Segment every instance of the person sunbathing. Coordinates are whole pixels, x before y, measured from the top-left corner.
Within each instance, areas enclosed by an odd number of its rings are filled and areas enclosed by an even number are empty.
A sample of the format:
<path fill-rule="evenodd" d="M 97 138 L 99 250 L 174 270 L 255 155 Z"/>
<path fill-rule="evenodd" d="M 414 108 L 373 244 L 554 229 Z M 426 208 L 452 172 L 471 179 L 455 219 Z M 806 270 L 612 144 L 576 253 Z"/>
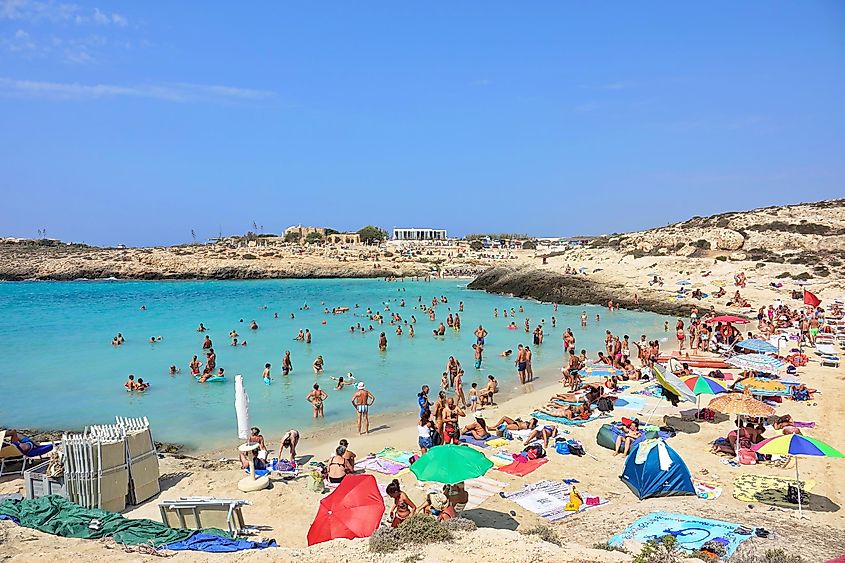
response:
<path fill-rule="evenodd" d="M 549 447 L 549 439 L 558 436 L 558 430 L 557 426 L 545 425 L 535 429 L 527 438 L 524 443 L 529 443 L 536 439 L 542 439 L 545 448 Z"/>
<path fill-rule="evenodd" d="M 571 405 L 563 407 L 555 404 L 551 404 L 538 408 L 538 411 L 558 418 L 564 418 L 572 420 L 577 419 L 581 419 L 585 420 L 589 418 L 592 411 L 583 405 Z"/>
<path fill-rule="evenodd" d="M 527 422 L 520 419 L 513 419 L 504 415 L 494 427 L 499 428 L 504 424 L 506 429 L 513 431 L 514 430 L 527 430 L 536 428 L 538 421 L 536 418 L 532 418 Z"/>
<path fill-rule="evenodd" d="M 615 451 L 614 456 L 621 454 L 628 456 L 627 455 L 633 442 L 641 436 L 638 423 L 637 421 L 632 421 L 630 424 L 625 426 L 625 434 L 617 436 L 615 443 Z M 624 445 L 624 451 L 620 453 L 620 448 Z"/>
<path fill-rule="evenodd" d="M 27 437 L 20 436 L 15 429 L 9 431 L 8 436 L 9 442 L 13 445 L 23 454 L 27 454 L 39 446 L 39 444 Z"/>
<path fill-rule="evenodd" d="M 572 403 L 579 403 L 583 401 L 585 396 L 585 392 L 577 392 L 573 393 L 559 393 L 552 396 L 551 401 L 557 400 Z"/>
<path fill-rule="evenodd" d="M 813 388 L 808 388 L 803 382 L 802 384 L 795 386 L 792 391 L 792 396 L 793 400 L 800 401 L 814 400 L 814 394 L 818 392 L 818 390 Z"/>
<path fill-rule="evenodd" d="M 785 435 L 793 434 L 797 434 L 801 435 L 802 433 L 800 429 L 796 427 L 794 422 L 791 416 L 787 414 L 777 418 L 773 425 L 774 430 L 779 430 Z"/>
<path fill-rule="evenodd" d="M 482 440 L 491 437 L 484 420 L 480 413 L 475 413 L 475 422 L 469 424 L 461 430 L 461 435 L 471 434 L 475 440 Z"/>

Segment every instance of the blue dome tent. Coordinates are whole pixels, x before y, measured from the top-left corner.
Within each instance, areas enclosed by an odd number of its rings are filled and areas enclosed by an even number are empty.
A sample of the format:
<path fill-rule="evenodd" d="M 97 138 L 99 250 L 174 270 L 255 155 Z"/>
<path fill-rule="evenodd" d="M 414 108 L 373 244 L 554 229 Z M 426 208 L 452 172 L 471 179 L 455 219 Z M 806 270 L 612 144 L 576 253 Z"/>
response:
<path fill-rule="evenodd" d="M 634 446 L 626 459 L 623 472 L 620 477 L 640 500 L 651 497 L 659 496 L 696 495 L 693 485 L 690 472 L 679 454 L 661 439 L 653 439 L 644 441 Z"/>

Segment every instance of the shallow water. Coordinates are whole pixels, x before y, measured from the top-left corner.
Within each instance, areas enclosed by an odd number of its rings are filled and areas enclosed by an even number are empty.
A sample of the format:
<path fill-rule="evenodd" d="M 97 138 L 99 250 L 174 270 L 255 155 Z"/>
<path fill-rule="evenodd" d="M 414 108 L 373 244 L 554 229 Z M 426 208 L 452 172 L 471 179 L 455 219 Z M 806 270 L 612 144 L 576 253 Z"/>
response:
<path fill-rule="evenodd" d="M 489 373 L 496 375 L 505 394 L 518 386 L 513 361 L 498 357 L 501 351 L 532 341 L 522 326 L 527 315 L 533 328 L 545 319 L 545 344 L 533 347 L 535 371 L 560 367 L 562 359 L 561 335 L 568 326 L 575 331 L 577 349 L 586 348 L 592 357 L 603 345 L 604 330 L 630 335 L 633 342 L 640 334 L 662 335 L 664 317 L 648 313 L 561 306 L 555 314 L 552 305 L 467 290 L 463 280 L 385 282 L 381 280 L 262 280 L 254 281 L 157 281 L 0 282 L 0 395 L 5 399 L 0 410 L 0 427 L 81 428 L 86 425 L 111 422 L 115 416 L 149 416 L 157 439 L 208 449 L 236 436 L 234 374 L 243 373 L 249 395 L 252 423 L 271 436 L 292 427 L 310 431 L 335 423 L 354 419 L 350 388 L 336 392 L 329 377 L 353 372 L 376 397 L 373 413 L 416 409 L 416 394 L 424 382 L 436 392 L 449 355 L 454 355 L 465 368 L 465 390 L 474 380 L 483 386 Z M 194 354 L 204 360 L 201 345 L 204 335 L 195 331 L 199 321 L 207 326 L 217 354 L 217 366 L 226 368 L 227 382 L 199 384 L 189 374 L 188 364 Z M 330 395 L 325 404 L 325 419 L 315 422 L 305 396 L 316 381 Z M 482 323 L 489 332 L 483 369 L 473 369 L 473 330 Z M 415 337 L 395 335 L 385 304 L 407 320 L 416 315 Z M 463 300 L 462 331 L 447 329 L 445 338 L 433 338 L 432 331 L 451 312 L 455 313 Z M 448 303 L 438 305 L 436 322 L 416 308 L 419 296 L 428 305 L 434 296 L 447 296 Z M 122 385 L 130 372 L 152 384 L 144 394 L 126 392 Z M 280 373 L 283 351 L 291 350 L 294 371 L 287 378 Z M 509 330 L 501 312 L 504 307 L 516 309 L 517 330 Z M 228 332 L 235 328 L 249 346 L 231 347 Z M 318 354 L 325 358 L 325 373 L 316 376 L 310 366 Z M 311 344 L 293 341 L 298 331 L 307 327 L 314 336 Z M 273 383 L 264 386 L 260 375 L 265 363 L 272 363 Z M 369 320 L 365 314 L 368 307 L 385 315 L 384 326 Z M 390 346 L 384 354 L 378 350 L 378 332 L 386 331 Z M 350 325 L 374 325 L 374 332 L 349 334 Z M 348 306 L 348 313 L 331 316 L 322 310 Z M 590 319 L 587 329 L 580 327 L 579 315 L 585 309 Z M 110 340 L 120 331 L 127 341 L 115 348 Z M 174 363 L 182 369 L 181 375 L 170 376 L 167 369 Z M 149 337 L 161 335 L 163 341 L 149 345 Z M 252 318 L 260 325 L 257 331 L 248 330 Z M 493 307 L 499 307 L 500 318 L 493 318 Z M 557 328 L 551 328 L 551 316 L 557 319 Z"/>

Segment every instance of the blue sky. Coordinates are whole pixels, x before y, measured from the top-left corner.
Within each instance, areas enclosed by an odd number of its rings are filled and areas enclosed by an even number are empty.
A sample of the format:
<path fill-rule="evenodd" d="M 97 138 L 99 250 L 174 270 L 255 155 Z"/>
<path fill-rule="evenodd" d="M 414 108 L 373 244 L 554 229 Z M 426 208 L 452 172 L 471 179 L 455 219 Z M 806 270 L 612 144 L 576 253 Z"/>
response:
<path fill-rule="evenodd" d="M 98 244 L 153 244 L 189 242 L 194 228 L 199 239 L 251 229 L 253 222 L 274 233 L 299 222 L 353 230 L 365 224 L 444 227 L 454 234 L 494 231 L 525 232 L 536 235 L 594 234 L 643 228 L 721 211 L 845 196 L 845 5 L 841 2 L 586 3 L 580 2 L 253 2 L 247 3 L 0 0 L 0 235 L 35 236 L 41 227 L 52 237 Z"/>

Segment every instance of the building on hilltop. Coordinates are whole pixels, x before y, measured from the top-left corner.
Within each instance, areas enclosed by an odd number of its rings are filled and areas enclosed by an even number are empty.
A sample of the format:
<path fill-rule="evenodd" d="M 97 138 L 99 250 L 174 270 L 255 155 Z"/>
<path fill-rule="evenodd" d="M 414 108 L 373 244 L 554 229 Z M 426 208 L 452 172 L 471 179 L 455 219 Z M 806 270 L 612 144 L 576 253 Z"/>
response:
<path fill-rule="evenodd" d="M 314 233 L 318 233 L 325 238 L 326 234 L 326 229 L 321 227 L 314 227 L 298 225 L 296 226 L 291 226 L 284 230 L 284 235 L 286 236 L 292 233 L 298 233 L 300 240 L 304 241 L 309 234 Z"/>
<path fill-rule="evenodd" d="M 361 244 L 361 238 L 358 233 L 334 233 L 326 236 L 326 242 L 330 244 Z"/>
<path fill-rule="evenodd" d="M 393 228 L 393 240 L 400 241 L 445 241 L 447 238 L 447 231 L 443 229 L 417 228 Z"/>

